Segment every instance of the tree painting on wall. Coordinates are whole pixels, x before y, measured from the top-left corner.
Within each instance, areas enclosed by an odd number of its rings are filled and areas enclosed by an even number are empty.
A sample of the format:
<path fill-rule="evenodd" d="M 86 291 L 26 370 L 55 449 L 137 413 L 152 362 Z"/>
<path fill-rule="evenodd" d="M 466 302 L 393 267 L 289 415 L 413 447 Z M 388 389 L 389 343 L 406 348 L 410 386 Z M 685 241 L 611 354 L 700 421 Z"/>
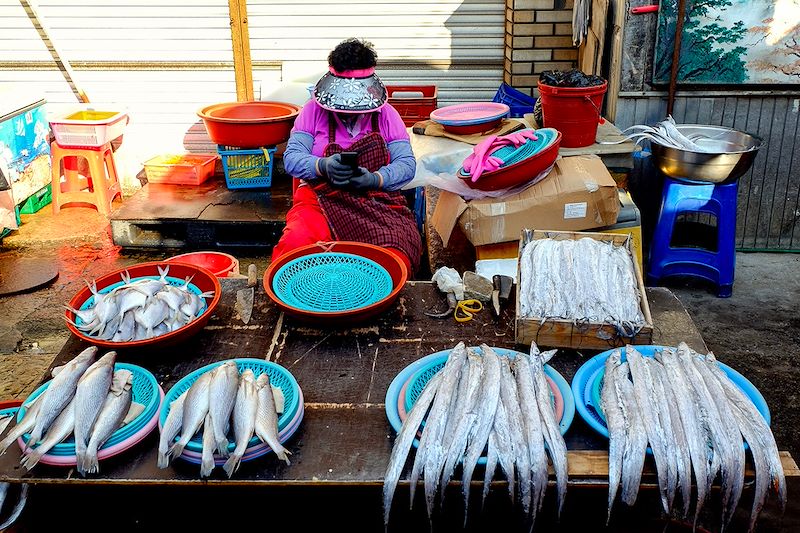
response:
<path fill-rule="evenodd" d="M 701 84 L 775 84 L 800 83 L 800 0 L 687 0 L 677 82 Z M 678 0 L 663 0 L 660 4 L 653 72 L 653 83 L 669 83 L 677 17 Z"/>

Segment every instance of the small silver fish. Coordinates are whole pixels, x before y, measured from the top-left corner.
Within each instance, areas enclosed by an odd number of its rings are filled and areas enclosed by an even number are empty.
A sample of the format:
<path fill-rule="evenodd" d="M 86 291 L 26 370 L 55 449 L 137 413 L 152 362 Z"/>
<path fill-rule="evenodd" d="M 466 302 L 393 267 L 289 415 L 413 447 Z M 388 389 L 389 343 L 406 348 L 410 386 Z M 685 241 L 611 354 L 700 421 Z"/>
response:
<path fill-rule="evenodd" d="M 213 426 L 210 413 L 206 415 L 203 427 L 202 450 L 200 476 L 204 478 L 209 477 L 215 467 L 215 462 L 214 451 L 216 444 Z"/>
<path fill-rule="evenodd" d="M 628 362 L 621 364 L 617 372 L 617 378 L 616 382 L 617 388 L 616 395 L 626 421 L 626 440 L 623 455 L 621 483 L 622 487 L 621 501 L 630 507 L 635 504 L 640 486 L 648 441 L 647 434 L 641 412 L 635 398 L 634 387 L 628 376 Z"/>
<path fill-rule="evenodd" d="M 239 381 L 239 386 L 233 410 L 233 426 L 236 443 L 235 449 L 223 466 L 229 479 L 238 468 L 254 432 L 259 403 L 257 386 L 253 372 L 248 369 L 243 372 Z"/>
<path fill-rule="evenodd" d="M 278 418 L 274 395 L 269 376 L 266 372 L 259 376 L 256 382 L 258 390 L 258 409 L 255 424 L 255 433 L 262 441 L 267 443 L 279 459 L 283 460 L 288 465 L 292 464 L 287 456 L 292 454 L 279 441 Z"/>
<path fill-rule="evenodd" d="M 26 454 L 21 458 L 20 464 L 30 471 L 40 461 L 42 456 L 52 449 L 56 445 L 60 443 L 73 433 L 74 427 L 74 407 L 75 399 L 73 399 L 62 411 L 53 423 L 46 433 L 42 442 L 37 448 Z"/>
<path fill-rule="evenodd" d="M 609 436 L 609 450 L 608 454 L 609 476 L 608 510 L 606 524 L 610 522 L 611 512 L 621 480 L 625 441 L 626 427 L 626 422 L 622 406 L 617 395 L 617 371 L 621 363 L 621 352 L 616 350 L 606 359 L 601 392 L 601 407 L 606 420 Z"/>
<path fill-rule="evenodd" d="M 130 408 L 132 401 L 132 391 L 133 375 L 129 370 L 117 370 L 113 375 L 112 383 L 102 407 L 98 415 L 89 440 L 85 456 L 85 468 L 88 473 L 99 473 L 98 451 L 121 426 Z"/>
<path fill-rule="evenodd" d="M 116 353 L 112 351 L 102 357 L 89 367 L 79 381 L 75 395 L 75 444 L 77 467 L 78 472 L 82 475 L 87 474 L 89 467 L 87 453 L 87 447 L 93 427 L 104 404 L 112 382 Z"/>
<path fill-rule="evenodd" d="M 40 441 L 45 431 L 75 395 L 78 382 L 81 377 L 94 361 L 97 351 L 97 347 L 89 347 L 82 352 L 67 364 L 53 370 L 54 377 L 50 384 L 42 394 L 42 398 L 33 429 L 27 447 L 32 447 Z"/>
<path fill-rule="evenodd" d="M 170 459 L 169 450 L 175 438 L 181 431 L 183 416 L 183 407 L 188 391 L 187 390 L 170 403 L 168 415 L 162 428 L 161 429 L 158 450 L 158 455 L 157 466 L 162 469 L 168 467 Z"/>
<path fill-rule="evenodd" d="M 205 372 L 194 382 L 187 392 L 183 405 L 183 414 L 181 422 L 182 426 L 180 439 L 170 448 L 169 455 L 173 458 L 179 457 L 188 443 L 198 431 L 203 423 L 209 408 L 209 390 L 212 374 L 211 372 Z"/>
<path fill-rule="evenodd" d="M 230 419 L 236 399 L 239 382 L 239 372 L 235 361 L 227 361 L 213 370 L 209 391 L 209 412 L 211 423 L 210 430 L 213 432 L 216 449 L 224 458 L 229 455 L 228 447 L 229 443 L 225 433 L 225 427 Z"/>
<path fill-rule="evenodd" d="M 12 444 L 20 437 L 34 428 L 41 401 L 43 395 L 39 395 L 37 398 L 25 406 L 25 413 L 22 420 L 13 427 L 8 434 L 0 443 L 0 455 L 3 455 Z"/>

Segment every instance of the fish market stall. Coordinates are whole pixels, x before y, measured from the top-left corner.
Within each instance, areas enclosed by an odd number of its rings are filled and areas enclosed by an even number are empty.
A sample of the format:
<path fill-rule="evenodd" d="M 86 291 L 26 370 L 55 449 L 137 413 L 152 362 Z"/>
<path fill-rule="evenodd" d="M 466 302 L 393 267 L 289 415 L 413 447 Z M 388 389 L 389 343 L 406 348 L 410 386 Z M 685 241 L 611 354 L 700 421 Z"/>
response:
<path fill-rule="evenodd" d="M 285 445 L 291 465 L 270 454 L 244 461 L 230 479 L 220 467 L 207 479 L 200 479 L 198 463 L 176 458 L 166 469 L 158 468 L 158 435 L 155 431 L 126 451 L 100 461 L 100 473 L 82 477 L 70 468 L 39 464 L 29 472 L 19 465 L 20 449 L 14 445 L 0 459 L 0 481 L 35 484 L 38 489 L 64 494 L 104 486 L 107 493 L 139 498 L 176 498 L 186 490 L 217 487 L 241 501 L 266 495 L 278 505 L 297 510 L 312 501 L 326 501 L 320 508 L 359 513 L 358 525 L 373 531 L 381 527 L 383 515 L 380 494 L 395 437 L 387 416 L 385 400 L 389 387 L 402 371 L 425 356 L 453 348 L 460 340 L 470 347 L 486 343 L 498 349 L 515 349 L 514 332 L 515 305 L 511 301 L 496 322 L 486 311 L 463 323 L 430 319 L 424 313 L 442 305 L 442 296 L 431 282 L 407 282 L 389 311 L 354 328 L 312 327 L 282 314 L 258 286 L 251 320 L 245 326 L 236 310 L 236 292 L 247 287 L 246 279 L 221 279 L 222 293 L 216 310 L 203 330 L 178 345 L 118 350 L 117 360 L 147 368 L 166 392 L 186 376 L 210 364 L 231 359 L 256 358 L 264 363 L 280 365 L 294 377 L 302 390 L 303 419 Z M 608 474 L 607 441 L 576 416 L 564 437 L 568 452 L 568 490 L 561 519 L 562 527 L 604 523 Z M 665 289 L 646 290 L 654 323 L 653 343 L 675 347 L 682 340 L 703 354 L 706 346 L 682 305 Z M 611 526 L 655 522 L 659 507 L 654 471 L 648 462 L 642 478 L 642 492 L 635 508 L 617 512 Z M 475 527 L 492 523 L 518 528 L 521 518 L 512 512 L 504 481 L 493 481 L 484 512 L 472 511 L 469 519 Z M 418 504 L 413 512 L 406 511 L 409 468 L 401 474 L 389 529 L 404 530 L 428 527 L 423 505 Z M 568 382 L 595 351 L 561 350 L 549 364 Z M 442 522 L 459 528 L 464 515 L 456 494 L 461 481 L 451 483 L 453 505 L 445 506 Z M 52 364 L 56 367 L 74 358 L 90 344 L 73 335 Z M 552 475 L 538 526 L 555 523 L 555 479 Z M 786 453 L 782 457 L 790 493 L 800 487 L 797 468 Z M 481 499 L 480 481 L 474 481 L 473 498 Z M 775 516 L 765 513 L 760 520 L 771 525 Z M 786 516 L 796 516 L 791 497 Z M 736 519 L 748 520 L 744 509 Z M 323 518 L 308 517 L 309 523 Z"/>

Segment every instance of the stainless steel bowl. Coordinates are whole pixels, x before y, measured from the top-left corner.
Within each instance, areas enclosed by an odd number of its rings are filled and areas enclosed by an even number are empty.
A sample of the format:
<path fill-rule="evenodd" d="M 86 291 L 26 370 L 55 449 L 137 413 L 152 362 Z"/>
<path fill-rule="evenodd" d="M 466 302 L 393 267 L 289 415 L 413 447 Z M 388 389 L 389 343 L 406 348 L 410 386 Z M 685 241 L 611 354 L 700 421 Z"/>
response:
<path fill-rule="evenodd" d="M 732 182 L 742 176 L 750 167 L 763 143 L 761 139 L 755 136 L 729 128 L 718 126 L 687 124 L 679 124 L 677 129 L 698 145 L 714 150 L 711 152 L 700 152 L 677 149 L 650 142 L 655 165 L 665 174 L 670 177 L 718 183 Z"/>

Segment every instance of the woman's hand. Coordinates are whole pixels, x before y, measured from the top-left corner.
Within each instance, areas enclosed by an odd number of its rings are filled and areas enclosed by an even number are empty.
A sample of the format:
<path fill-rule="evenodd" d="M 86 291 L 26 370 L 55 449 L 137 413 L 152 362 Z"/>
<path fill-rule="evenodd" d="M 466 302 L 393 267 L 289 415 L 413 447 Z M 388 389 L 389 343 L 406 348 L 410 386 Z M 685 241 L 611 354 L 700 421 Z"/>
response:
<path fill-rule="evenodd" d="M 359 167 L 358 170 L 361 173 L 350 178 L 349 182 L 350 186 L 356 189 L 376 189 L 381 188 L 383 180 L 380 174 L 376 172 L 369 172 L 365 167 Z"/>
<path fill-rule="evenodd" d="M 317 163 L 317 168 L 320 175 L 328 179 L 332 185 L 339 187 L 347 185 L 353 176 L 353 169 L 348 165 L 342 162 L 341 155 L 337 153 L 329 157 L 320 158 Z"/>

